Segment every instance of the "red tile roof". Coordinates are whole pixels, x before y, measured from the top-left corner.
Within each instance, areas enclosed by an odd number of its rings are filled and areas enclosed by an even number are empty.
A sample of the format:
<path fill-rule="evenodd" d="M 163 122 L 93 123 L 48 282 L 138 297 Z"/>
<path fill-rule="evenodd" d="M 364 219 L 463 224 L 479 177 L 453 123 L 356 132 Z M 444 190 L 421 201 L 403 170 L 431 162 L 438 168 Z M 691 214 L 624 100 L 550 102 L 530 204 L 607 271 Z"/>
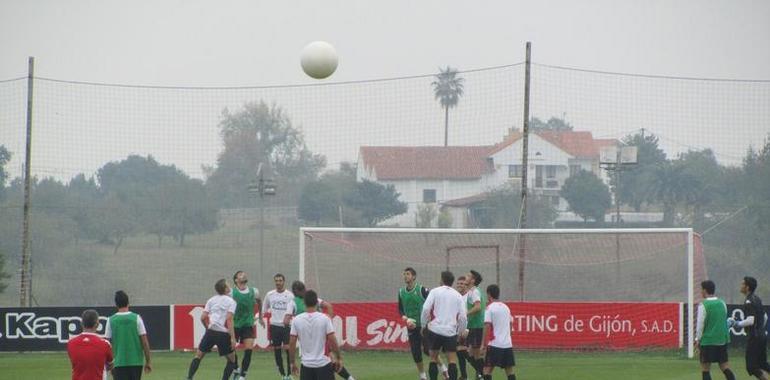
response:
<path fill-rule="evenodd" d="M 428 146 L 414 147 L 392 146 L 380 146 L 378 147 L 360 147 L 360 154 L 365 170 L 373 170 L 378 180 L 415 179 L 479 179 L 484 174 L 493 171 L 486 160 L 494 146 L 456 146 L 444 147 Z"/>
<path fill-rule="evenodd" d="M 448 147 L 434 146 L 392 146 L 360 147 L 360 156 L 365 170 L 374 172 L 378 180 L 431 179 L 442 179 L 469 180 L 478 179 L 494 170 L 490 165 L 487 158 L 511 145 L 522 137 L 522 132 L 512 131 L 502 142 L 491 146 L 452 146 Z M 540 131 L 535 134 L 572 156 L 578 158 L 598 158 L 600 146 L 618 144 L 616 139 L 594 139 L 591 132 L 577 131 L 556 132 L 552 131 Z"/>

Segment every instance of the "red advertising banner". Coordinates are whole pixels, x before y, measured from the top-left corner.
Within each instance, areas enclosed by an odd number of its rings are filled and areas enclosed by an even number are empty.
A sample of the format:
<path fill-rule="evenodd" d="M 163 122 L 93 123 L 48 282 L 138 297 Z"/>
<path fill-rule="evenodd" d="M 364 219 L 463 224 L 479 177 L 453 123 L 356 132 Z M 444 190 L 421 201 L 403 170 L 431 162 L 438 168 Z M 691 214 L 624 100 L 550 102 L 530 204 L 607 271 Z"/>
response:
<path fill-rule="evenodd" d="M 583 349 L 587 348 L 606 349 L 661 348 L 677 348 L 681 345 L 680 308 L 679 303 L 552 303 L 513 302 L 507 303 L 512 313 L 512 337 L 515 348 L 528 349 Z M 408 346 L 408 331 L 401 321 L 396 303 L 338 303 L 333 305 L 335 314 L 333 321 L 337 337 L 347 349 L 391 349 L 406 350 Z M 174 349 L 194 349 L 205 331 L 199 319 L 203 309 L 200 305 L 174 305 Z M 269 348 L 267 329 L 256 325 L 256 345 L 260 348 Z"/>

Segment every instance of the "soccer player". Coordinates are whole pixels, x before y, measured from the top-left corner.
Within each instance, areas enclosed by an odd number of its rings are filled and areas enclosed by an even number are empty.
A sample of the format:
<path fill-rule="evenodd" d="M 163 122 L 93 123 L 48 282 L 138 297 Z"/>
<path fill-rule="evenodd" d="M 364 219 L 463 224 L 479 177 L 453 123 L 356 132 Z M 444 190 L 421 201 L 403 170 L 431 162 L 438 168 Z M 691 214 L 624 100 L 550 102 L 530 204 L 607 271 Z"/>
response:
<path fill-rule="evenodd" d="M 492 380 L 492 374 L 494 367 L 499 367 L 504 369 L 508 380 L 515 380 L 516 378 L 514 371 L 515 362 L 511 339 L 512 321 L 510 309 L 503 303 L 498 301 L 500 290 L 497 284 L 492 284 L 487 287 L 486 292 L 490 303 L 486 310 L 484 318 L 485 331 L 483 333 L 483 337 L 482 350 L 486 350 L 486 354 L 483 366 L 483 380 Z"/>
<path fill-rule="evenodd" d="M 285 276 L 279 273 L 274 276 L 275 289 L 268 292 L 265 297 L 262 307 L 262 315 L 270 313 L 270 322 L 269 331 L 274 352 L 275 362 L 279 372 L 283 380 L 291 379 L 291 376 L 287 373 L 290 362 L 287 352 L 286 368 L 284 368 L 282 356 L 282 350 L 288 350 L 289 336 L 289 328 L 285 321 L 285 316 L 288 308 L 294 301 L 294 297 L 293 293 L 285 288 Z"/>
<path fill-rule="evenodd" d="M 112 343 L 114 355 L 114 367 L 112 373 L 114 380 L 137 380 L 141 379 L 143 368 L 145 373 L 150 373 L 152 369 L 150 349 L 145 325 L 140 315 L 129 311 L 129 297 L 124 291 L 120 290 L 114 294 L 114 301 L 118 311 L 108 319 L 105 331 L 105 338 L 110 339 Z"/>
<path fill-rule="evenodd" d="M 220 279 L 215 284 L 216 295 L 208 299 L 201 317 L 201 321 L 207 329 L 200 342 L 194 358 L 189 367 L 187 379 L 192 379 L 206 353 L 210 352 L 216 345 L 220 356 L 226 356 L 227 362 L 223 372 L 222 380 L 228 380 L 237 366 L 237 357 L 234 350 L 236 345 L 233 318 L 237 304 L 229 295 L 230 289 L 226 279 Z"/>
<path fill-rule="evenodd" d="M 741 321 L 737 321 L 732 319 L 728 319 L 729 327 L 745 328 L 748 339 L 746 347 L 746 369 L 750 375 L 762 380 L 768 380 L 768 373 L 770 373 L 770 365 L 767 360 L 766 345 L 767 347 L 766 326 L 767 318 L 765 314 L 761 299 L 754 293 L 757 286 L 757 279 L 746 275 L 743 280 L 740 290 L 746 297 L 743 309 L 745 319 Z"/>
<path fill-rule="evenodd" d="M 235 272 L 233 279 L 235 286 L 231 291 L 230 295 L 236 302 L 237 306 L 234 315 L 234 329 L 236 341 L 244 344 L 244 353 L 241 366 L 234 371 L 234 379 L 245 380 L 247 372 L 249 368 L 254 344 L 255 333 L 254 328 L 255 320 L 254 309 L 261 310 L 261 302 L 258 289 L 247 285 L 248 281 L 247 273 L 239 270 Z M 263 328 L 266 325 L 260 315 L 258 321 Z"/>
<path fill-rule="evenodd" d="M 67 350 L 72 368 L 72 380 L 102 380 L 104 375 L 105 368 L 108 370 L 112 369 L 113 363 L 113 355 L 111 346 L 109 342 L 98 335 L 97 330 L 99 322 L 99 315 L 95 310 L 89 309 L 84 311 L 81 317 L 83 332 L 79 335 L 69 340 L 67 344 Z"/>
<path fill-rule="evenodd" d="M 482 377 L 484 360 L 480 349 L 483 337 L 484 319 L 484 315 L 487 301 L 485 292 L 480 291 L 478 287 L 482 281 L 482 277 L 480 273 L 471 269 L 467 275 L 468 293 L 466 298 L 468 319 L 468 330 L 467 345 L 469 348 L 469 360 L 476 371 L 476 375 L 477 379 Z"/>
<path fill-rule="evenodd" d="M 422 359 L 422 354 L 429 355 L 429 343 L 428 338 L 423 336 L 424 331 L 421 331 L 421 315 L 423 304 L 429 293 L 429 289 L 421 285 L 417 280 L 417 275 L 415 270 L 411 267 L 407 267 L 403 272 L 405 287 L 399 288 L 398 299 L 398 305 L 399 313 L 407 328 L 411 354 L 416 366 L 420 379 L 426 380 L 427 378 Z M 442 373 L 445 367 L 442 363 Z"/>
<path fill-rule="evenodd" d="M 305 284 L 301 281 L 297 280 L 292 283 L 292 292 L 295 296 L 295 301 L 287 310 L 285 318 L 286 324 L 290 324 L 290 322 L 294 317 L 305 313 L 307 308 L 304 297 L 306 293 L 306 289 Z M 321 309 L 329 318 L 333 318 L 333 308 L 331 304 L 318 297 L 316 310 Z M 343 380 L 356 380 L 343 365 L 335 369 L 335 371 Z"/>
<path fill-rule="evenodd" d="M 715 284 L 712 280 L 701 281 L 701 294 L 703 298 L 702 303 L 698 306 L 697 315 L 695 346 L 699 348 L 702 376 L 703 380 L 711 380 L 710 369 L 712 363 L 718 363 L 727 380 L 735 380 L 735 376 L 729 368 L 727 347 L 730 340 L 727 318 L 727 307 L 724 301 L 715 296 Z"/>
<path fill-rule="evenodd" d="M 310 290 L 305 293 L 304 299 L 306 307 L 306 312 L 292 319 L 290 333 L 289 353 L 291 372 L 295 375 L 299 374 L 301 380 L 334 380 L 334 368 L 342 368 L 342 357 L 337 342 L 331 320 L 328 316 L 317 311 L 318 301 L 317 295 L 314 291 Z M 301 344 L 301 370 L 296 367 L 296 348 L 298 340 Z M 332 360 L 324 353 L 327 346 L 334 355 Z"/>
<path fill-rule="evenodd" d="M 467 310 L 460 294 L 452 286 L 455 276 L 449 271 L 445 271 L 441 273 L 441 286 L 431 290 L 423 305 L 420 320 L 422 327 L 427 327 L 427 334 L 430 338 L 430 354 L 432 361 L 429 366 L 429 375 L 431 380 L 437 380 L 438 372 L 437 362 L 439 353 L 442 349 L 447 355 L 449 380 L 457 380 L 457 355 L 456 355 L 458 335 L 467 328 Z"/>
<path fill-rule="evenodd" d="M 460 334 L 457 351 L 459 368 L 460 372 L 459 380 L 467 380 L 467 368 L 468 354 L 466 342 L 467 334 Z M 467 303 L 467 291 L 466 276 L 461 276 L 456 279 L 455 288 L 461 295 L 464 303 Z"/>

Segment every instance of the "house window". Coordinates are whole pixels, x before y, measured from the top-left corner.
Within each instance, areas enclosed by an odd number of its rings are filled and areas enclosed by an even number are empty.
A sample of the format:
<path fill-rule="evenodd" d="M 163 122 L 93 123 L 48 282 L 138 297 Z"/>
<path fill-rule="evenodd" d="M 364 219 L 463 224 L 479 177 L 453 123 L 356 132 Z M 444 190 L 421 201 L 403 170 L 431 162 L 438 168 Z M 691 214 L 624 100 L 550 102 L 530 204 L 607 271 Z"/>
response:
<path fill-rule="evenodd" d="M 581 166 L 579 165 L 570 165 L 570 176 L 574 176 L 578 174 L 580 172 L 581 168 Z"/>
<path fill-rule="evenodd" d="M 509 178 L 515 178 L 522 177 L 522 172 L 523 170 L 522 165 L 508 165 L 509 173 Z"/>
<path fill-rule="evenodd" d="M 424 189 L 423 192 L 423 203 L 436 203 L 436 190 L 434 189 Z"/>
<path fill-rule="evenodd" d="M 560 197 L 558 196 L 552 196 L 551 199 L 551 203 L 554 207 L 558 207 L 560 202 Z"/>
<path fill-rule="evenodd" d="M 550 165 L 546 166 L 546 178 L 555 178 L 556 176 L 556 172 L 557 166 L 553 165 Z"/>

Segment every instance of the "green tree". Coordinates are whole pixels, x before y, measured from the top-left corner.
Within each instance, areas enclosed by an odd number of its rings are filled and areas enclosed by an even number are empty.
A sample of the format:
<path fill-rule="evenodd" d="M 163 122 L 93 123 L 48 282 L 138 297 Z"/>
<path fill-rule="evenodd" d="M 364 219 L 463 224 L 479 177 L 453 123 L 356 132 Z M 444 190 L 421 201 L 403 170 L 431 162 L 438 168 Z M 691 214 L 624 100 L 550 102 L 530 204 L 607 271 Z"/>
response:
<path fill-rule="evenodd" d="M 705 225 L 704 216 L 705 211 L 711 209 L 714 203 L 725 189 L 720 187 L 724 169 L 717 161 L 712 150 L 707 149 L 699 151 L 691 151 L 681 154 L 676 163 L 681 165 L 684 175 L 691 179 L 691 186 L 682 190 L 685 206 L 689 209 L 691 225 L 701 231 Z"/>
<path fill-rule="evenodd" d="M 8 178 L 8 174 L 5 169 L 5 165 L 10 161 L 11 155 L 9 151 L 2 145 L 0 145 L 0 201 L 4 200 L 5 190 L 5 185 Z"/>
<path fill-rule="evenodd" d="M 505 185 L 487 192 L 484 200 L 474 204 L 469 207 L 473 225 L 479 228 L 518 228 L 521 214 L 521 189 L 517 186 Z M 529 228 L 545 228 L 551 226 L 557 215 L 556 211 L 547 199 L 530 193 L 527 202 L 527 223 Z"/>
<path fill-rule="evenodd" d="M 671 162 L 667 161 L 656 167 L 651 180 L 650 186 L 653 191 L 653 198 L 662 205 L 664 214 L 663 221 L 664 225 L 669 226 L 674 225 L 678 205 L 687 201 L 689 191 L 694 187 L 698 186 L 697 181 L 691 174 L 687 173 L 685 166 L 678 162 Z"/>
<path fill-rule="evenodd" d="M 451 228 L 453 223 L 452 216 L 448 208 L 444 207 L 446 208 L 442 208 L 438 216 L 438 220 L 437 223 L 439 228 Z"/>
<path fill-rule="evenodd" d="M 611 207 L 611 195 L 608 187 L 594 174 L 588 171 L 582 170 L 576 174 L 569 177 L 565 182 L 561 190 L 561 196 L 568 202 L 570 209 L 585 220 L 592 219 L 598 222 L 603 222 L 606 211 Z"/>
<path fill-rule="evenodd" d="M 356 189 L 356 169 L 353 164 L 345 162 L 340 165 L 340 169 L 324 173 L 318 180 L 308 183 L 302 190 L 299 203 L 298 214 L 304 220 L 320 225 L 324 223 L 337 226 L 341 224 L 352 226 L 362 225 L 359 214 L 345 203 L 346 197 Z"/>
<path fill-rule="evenodd" d="M 559 132 L 566 131 L 572 131 L 574 127 L 563 119 L 552 117 L 546 122 L 543 121 L 537 117 L 533 117 L 530 122 L 529 126 L 531 131 L 535 132 L 540 131 L 555 131 Z"/>
<path fill-rule="evenodd" d="M 254 182 L 258 165 L 262 162 L 264 173 L 268 176 L 274 176 L 278 190 L 276 198 L 278 203 L 296 204 L 300 195 L 300 191 L 306 183 L 316 179 L 320 171 L 326 164 L 324 157 L 313 153 L 306 146 L 303 135 L 293 124 L 282 108 L 275 105 L 269 106 L 264 102 L 245 104 L 239 112 L 232 113 L 227 108 L 223 110 L 220 125 L 220 134 L 224 147 L 218 156 L 216 166 L 205 168 L 207 175 L 206 184 L 212 197 L 223 207 L 246 207 L 254 204 L 253 196 L 248 193 L 249 184 Z"/>
<path fill-rule="evenodd" d="M 444 146 L 448 146 L 449 111 L 449 109 L 457 106 L 464 92 L 464 79 L 458 75 L 458 70 L 448 66 L 444 69 L 439 68 L 439 73 L 435 75 L 435 79 L 432 83 L 435 99 L 438 100 L 445 112 L 445 121 Z"/>
<path fill-rule="evenodd" d="M 642 205 L 646 203 L 651 203 L 656 201 L 655 195 L 657 191 L 652 186 L 655 180 L 656 172 L 666 161 L 666 154 L 659 146 L 657 137 L 651 134 L 647 134 L 640 132 L 624 137 L 622 141 L 625 145 L 637 147 L 637 164 L 625 167 L 620 176 L 619 198 L 622 203 L 627 204 L 634 208 L 637 212 L 641 211 Z M 615 184 L 615 179 L 613 178 L 611 183 Z"/>
<path fill-rule="evenodd" d="M 417 228 L 429 228 L 433 227 L 433 220 L 438 216 L 438 212 L 433 204 L 422 203 L 418 205 L 415 214 L 415 224 Z"/>
<path fill-rule="evenodd" d="M 398 199 L 400 195 L 395 189 L 393 185 L 384 186 L 375 182 L 365 180 L 357 183 L 354 189 L 346 195 L 344 200 L 345 204 L 354 209 L 361 219 L 364 225 L 370 227 L 376 226 L 380 222 L 392 217 L 405 213 L 408 208 L 406 203 Z"/>

